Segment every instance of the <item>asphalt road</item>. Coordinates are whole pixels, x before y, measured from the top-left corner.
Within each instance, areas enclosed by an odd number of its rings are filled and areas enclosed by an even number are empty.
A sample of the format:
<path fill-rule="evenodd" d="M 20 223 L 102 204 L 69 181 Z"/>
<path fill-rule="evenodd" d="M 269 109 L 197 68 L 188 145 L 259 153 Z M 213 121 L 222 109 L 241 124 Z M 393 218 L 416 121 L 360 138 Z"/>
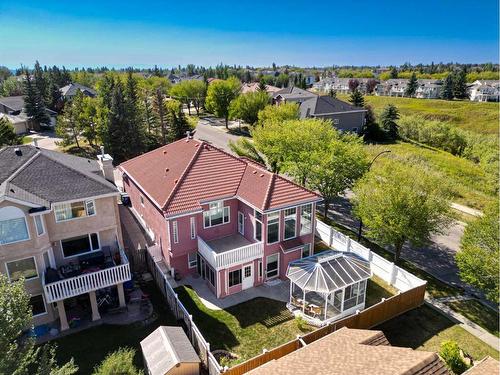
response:
<path fill-rule="evenodd" d="M 441 279 L 445 281 L 465 288 L 466 284 L 462 283 L 458 275 L 458 269 L 455 262 L 454 257 L 460 246 L 460 241 L 464 230 L 465 224 L 457 221 L 447 229 L 446 234 L 433 236 L 429 244 L 422 247 L 416 247 L 408 244 L 403 248 L 402 257 L 416 264 L 421 268 Z M 224 128 L 223 122 L 213 118 L 204 118 L 200 120 L 196 130 L 195 138 L 206 141 L 229 152 L 228 142 L 237 140 L 239 136 L 227 133 Z M 349 200 L 349 193 L 347 196 L 339 198 L 332 204 L 329 213 L 330 218 L 342 225 L 352 229 L 357 230 L 359 224 L 352 214 L 352 206 Z"/>

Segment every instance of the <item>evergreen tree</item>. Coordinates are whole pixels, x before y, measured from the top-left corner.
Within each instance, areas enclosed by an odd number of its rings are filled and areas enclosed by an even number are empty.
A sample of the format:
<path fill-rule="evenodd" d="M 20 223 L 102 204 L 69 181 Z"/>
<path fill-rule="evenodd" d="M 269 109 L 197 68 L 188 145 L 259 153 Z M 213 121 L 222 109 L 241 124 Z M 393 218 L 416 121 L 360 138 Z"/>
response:
<path fill-rule="evenodd" d="M 364 99 L 363 95 L 359 90 L 355 89 L 350 96 L 350 98 L 349 100 L 352 105 L 356 107 L 363 107 L 364 105 Z"/>
<path fill-rule="evenodd" d="M 453 93 L 455 98 L 460 99 L 464 99 L 469 98 L 467 86 L 466 72 L 463 68 L 461 71 L 455 74 L 453 88 Z"/>
<path fill-rule="evenodd" d="M 413 72 L 405 90 L 405 96 L 410 97 L 414 97 L 417 89 L 418 87 L 418 82 L 415 71 Z"/>
<path fill-rule="evenodd" d="M 127 159 L 141 154 L 144 150 L 144 139 L 143 124 L 141 120 L 139 103 L 137 81 L 132 74 L 132 70 L 128 70 L 125 92 L 125 111 L 124 134 L 123 134 L 126 151 L 125 155 Z"/>
<path fill-rule="evenodd" d="M 261 79 L 259 82 L 258 89 L 259 91 L 266 92 L 266 86 L 265 82 Z"/>
<path fill-rule="evenodd" d="M 125 127 L 124 124 L 126 120 L 126 105 L 124 95 L 124 90 L 123 85 L 119 79 L 114 83 L 111 95 L 111 103 L 108 115 L 107 127 L 103 141 L 104 145 L 117 163 L 120 163 L 126 160 L 128 151 L 127 146 L 124 142 Z"/>
<path fill-rule="evenodd" d="M 159 122 L 159 126 L 161 134 L 161 141 L 160 141 L 163 145 L 167 143 L 167 122 L 165 106 L 165 96 L 161 88 L 157 88 L 155 92 L 154 100 L 153 105 L 154 111 L 155 111 Z"/>
<path fill-rule="evenodd" d="M 452 72 L 445 77 L 442 87 L 440 95 L 442 99 L 449 100 L 453 100 L 454 96 L 453 91 L 454 85 Z"/>
<path fill-rule="evenodd" d="M 3 118 L 5 117 L 0 117 L 0 147 L 8 145 L 15 145 L 20 143 L 20 137 L 18 137 L 15 133 L 14 128 L 7 119 Z"/>
<path fill-rule="evenodd" d="M 78 91 L 71 102 L 65 108 L 62 116 L 58 122 L 56 128 L 56 134 L 63 139 L 63 145 L 67 146 L 72 144 L 76 144 L 77 148 L 81 148 L 78 137 L 82 130 L 81 123 L 81 119 L 83 108 L 83 94 L 79 91 Z"/>
<path fill-rule="evenodd" d="M 398 138 L 399 134 L 399 129 L 398 125 L 396 121 L 400 118 L 399 111 L 393 104 L 388 104 L 383 110 L 380 116 L 380 120 L 383 129 L 387 134 L 389 138 L 394 140 Z"/>
<path fill-rule="evenodd" d="M 47 107 L 48 89 L 48 84 L 46 76 L 46 72 L 41 67 L 38 61 L 36 61 L 34 68 L 33 74 L 33 78 L 36 88 L 44 106 Z"/>
<path fill-rule="evenodd" d="M 36 122 L 39 124 L 46 123 L 50 121 L 49 117 L 47 114 L 43 98 L 41 96 L 37 86 L 27 69 L 25 69 L 24 92 L 25 109 L 28 116 L 32 118 Z"/>
<path fill-rule="evenodd" d="M 333 98 L 335 99 L 337 97 L 337 93 L 336 92 L 332 87 L 329 91 L 328 95 Z"/>
<path fill-rule="evenodd" d="M 171 100 L 166 103 L 167 118 L 169 126 L 168 137 L 169 141 L 172 142 L 186 137 L 186 132 L 191 130 L 191 128 L 182 109 L 182 104 L 175 100 Z"/>
<path fill-rule="evenodd" d="M 393 67 L 390 72 L 390 78 L 393 79 L 397 79 L 398 77 L 398 71 L 396 67 Z"/>
<path fill-rule="evenodd" d="M 368 105 L 364 108 L 367 110 L 365 117 L 365 123 L 362 128 L 362 133 L 365 141 L 378 141 L 383 139 L 380 128 L 378 124 L 372 107 Z"/>

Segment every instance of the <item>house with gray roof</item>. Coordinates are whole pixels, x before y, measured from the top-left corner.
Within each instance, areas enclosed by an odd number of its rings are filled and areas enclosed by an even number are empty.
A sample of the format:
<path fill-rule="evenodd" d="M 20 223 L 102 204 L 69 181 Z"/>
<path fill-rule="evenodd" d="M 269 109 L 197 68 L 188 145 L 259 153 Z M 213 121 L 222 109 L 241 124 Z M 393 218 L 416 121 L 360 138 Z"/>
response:
<path fill-rule="evenodd" d="M 273 104 L 279 104 L 285 102 L 295 102 L 299 104 L 308 99 L 315 97 L 317 95 L 312 92 L 294 86 L 290 86 L 282 89 L 273 93 Z"/>
<path fill-rule="evenodd" d="M 97 96 L 97 92 L 93 89 L 85 86 L 78 83 L 70 83 L 60 89 L 62 95 L 64 99 L 69 100 L 70 100 L 75 96 L 77 92 L 81 92 L 84 96 L 93 97 Z"/>
<path fill-rule="evenodd" d="M 4 114 L 7 119 L 15 126 L 16 132 L 19 134 L 25 132 L 29 129 L 39 130 L 39 124 L 34 123 L 27 114 L 25 110 L 25 103 L 24 96 L 11 96 L 9 97 L 0 97 L 0 114 Z M 50 127 L 54 127 L 56 123 L 57 112 L 51 110 L 47 108 L 45 110 L 50 120 L 48 124 L 42 124 Z"/>
<path fill-rule="evenodd" d="M 70 322 L 67 315 L 81 317 L 81 312 L 71 312 L 71 306 L 76 306 L 76 300 L 88 299 L 91 309 L 89 313 L 92 320 L 100 320 L 99 306 L 103 307 L 104 289 L 109 288 L 117 292 L 119 306 L 125 306 L 123 283 L 130 280 L 130 268 L 123 250 L 121 230 L 117 204 L 119 192 L 113 183 L 112 158 L 103 152 L 96 161 L 27 145 L 0 148 L 0 273 L 5 273 L 11 282 L 24 278 L 33 313 L 33 322 L 35 326 L 57 323 L 57 327 L 62 330 L 68 329 Z"/>

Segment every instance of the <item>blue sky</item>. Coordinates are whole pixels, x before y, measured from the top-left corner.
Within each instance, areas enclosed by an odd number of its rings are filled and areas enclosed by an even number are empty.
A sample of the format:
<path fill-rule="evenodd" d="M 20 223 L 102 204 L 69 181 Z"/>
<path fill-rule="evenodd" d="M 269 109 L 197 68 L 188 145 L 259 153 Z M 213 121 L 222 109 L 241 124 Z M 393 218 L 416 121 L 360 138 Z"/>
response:
<path fill-rule="evenodd" d="M 175 66 L 179 64 L 214 65 L 218 63 L 265 66 L 273 63 L 305 66 L 348 65 L 382 65 L 438 61 L 479 62 L 498 62 L 499 47 L 498 0 L 453 0 L 305 1 L 171 1 L 49 1 L 0 0 L 0 64 L 15 68 L 22 64 L 31 66 L 36 59 L 46 65 L 87 66 Z"/>

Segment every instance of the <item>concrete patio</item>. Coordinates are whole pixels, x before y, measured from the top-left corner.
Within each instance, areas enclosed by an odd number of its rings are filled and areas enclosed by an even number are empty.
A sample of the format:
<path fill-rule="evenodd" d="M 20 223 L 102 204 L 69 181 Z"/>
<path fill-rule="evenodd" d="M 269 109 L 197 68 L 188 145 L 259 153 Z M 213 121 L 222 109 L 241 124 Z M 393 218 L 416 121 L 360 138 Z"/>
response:
<path fill-rule="evenodd" d="M 274 282 L 271 284 L 265 284 L 250 288 L 221 299 L 216 298 L 215 294 L 209 288 L 205 280 L 198 276 L 189 276 L 176 283 L 179 285 L 188 285 L 192 287 L 198 295 L 203 304 L 208 308 L 212 310 L 222 310 L 241 303 L 251 300 L 255 298 L 262 297 L 284 302 L 289 302 L 289 290 L 290 286 L 289 281 Z"/>

